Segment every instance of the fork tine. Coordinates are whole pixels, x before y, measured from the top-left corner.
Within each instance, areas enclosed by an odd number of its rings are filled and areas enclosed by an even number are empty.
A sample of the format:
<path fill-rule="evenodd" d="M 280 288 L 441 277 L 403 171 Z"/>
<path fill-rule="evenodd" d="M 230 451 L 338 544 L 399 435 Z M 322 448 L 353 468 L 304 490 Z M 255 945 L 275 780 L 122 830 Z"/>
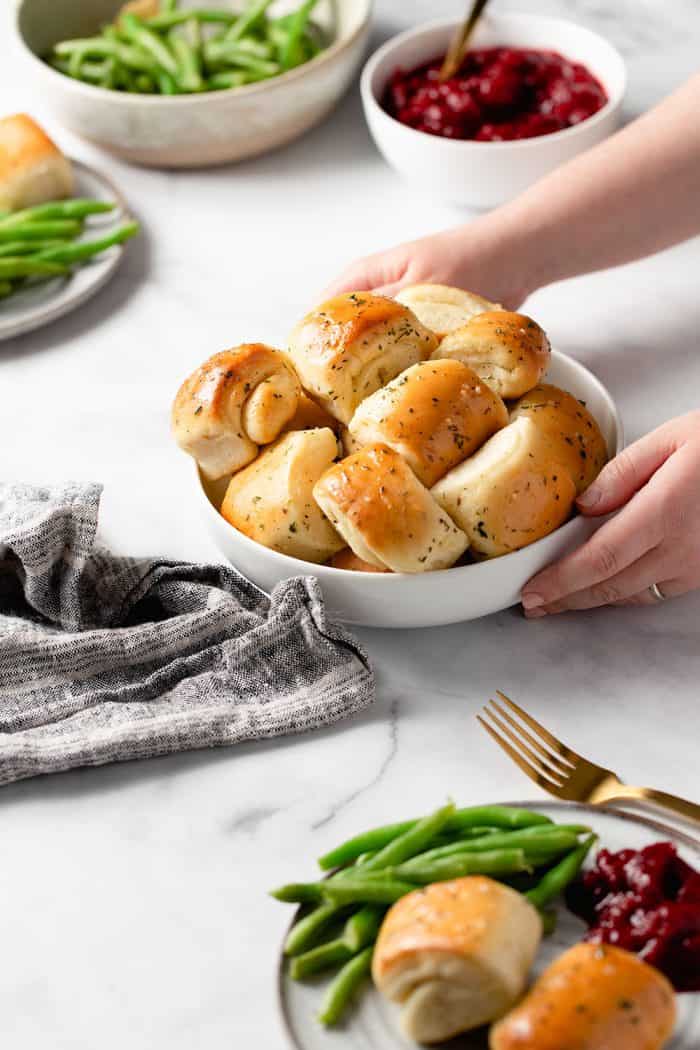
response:
<path fill-rule="evenodd" d="M 520 737 L 527 741 L 536 752 L 557 770 L 557 772 L 566 777 L 570 775 L 574 768 L 573 764 L 559 757 L 546 748 L 500 705 L 491 698 L 490 703 L 504 721 L 508 723 Z"/>
<path fill-rule="evenodd" d="M 509 728 L 490 707 L 485 707 L 483 711 L 500 732 L 517 748 L 540 774 L 547 777 L 558 786 L 562 786 L 563 782 L 566 778 L 566 774 L 562 774 L 559 770 L 549 765 L 527 746 L 520 737 Z"/>
<path fill-rule="evenodd" d="M 497 695 L 501 700 L 548 744 L 559 756 L 574 764 L 583 759 L 580 755 L 561 742 L 542 725 L 498 689 Z"/>
<path fill-rule="evenodd" d="M 525 775 L 550 794 L 558 795 L 559 791 L 556 785 L 540 774 L 526 762 L 519 752 L 506 741 L 500 735 L 481 715 L 477 714 L 477 719 L 482 726 L 494 740 L 518 766 Z"/>

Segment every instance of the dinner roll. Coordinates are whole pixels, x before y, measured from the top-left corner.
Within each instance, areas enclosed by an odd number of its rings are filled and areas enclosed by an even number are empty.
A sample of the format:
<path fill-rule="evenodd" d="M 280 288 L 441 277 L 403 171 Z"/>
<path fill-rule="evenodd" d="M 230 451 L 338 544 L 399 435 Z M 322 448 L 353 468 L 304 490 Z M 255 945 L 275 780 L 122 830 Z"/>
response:
<path fill-rule="evenodd" d="M 391 570 L 371 564 L 358 557 L 349 547 L 345 547 L 330 558 L 327 564 L 332 567 L 345 570 L 375 573 L 389 573 Z"/>
<path fill-rule="evenodd" d="M 450 333 L 433 354 L 433 358 L 454 358 L 468 365 L 500 396 L 507 399 L 519 397 L 538 383 L 547 369 L 550 357 L 550 345 L 545 333 L 537 323 L 525 315 L 501 310 L 480 313 L 463 326 Z"/>
<path fill-rule="evenodd" d="M 384 443 L 402 455 L 422 483 L 429 488 L 453 467 L 470 455 L 494 432 L 508 423 L 508 412 L 503 402 L 470 368 L 455 360 L 420 362 L 410 367 L 359 405 L 349 425 L 349 433 L 359 444 Z"/>
<path fill-rule="evenodd" d="M 304 387 L 337 419 L 347 424 L 360 401 L 412 364 L 429 357 L 437 344 L 435 336 L 424 327 L 405 306 L 393 300 L 366 292 L 357 292 L 341 295 L 322 304 L 307 315 L 297 326 L 290 337 L 289 352 Z"/>
<path fill-rule="evenodd" d="M 542 923 L 537 911 L 521 894 L 503 884 L 483 876 L 473 876 L 433 884 L 406 895 L 391 907 L 381 928 L 373 956 L 372 975 L 377 988 L 389 998 L 402 1004 L 401 1024 L 408 1038 L 427 1043 L 442 1041 L 498 1018 L 511 1008 L 522 993 L 542 935 Z"/>
<path fill-rule="evenodd" d="M 285 554 L 311 562 L 321 563 L 345 545 L 321 511 L 312 496 L 312 487 L 337 456 L 337 441 L 331 429 L 322 428 L 288 433 L 268 448 L 263 450 L 254 462 L 236 474 L 229 484 L 221 508 L 222 516 L 241 532 L 264 545 Z"/>
<path fill-rule="evenodd" d="M 428 491 L 417 479 L 402 457 L 386 445 L 373 444 L 344 459 L 327 470 L 314 487 L 314 498 L 357 556 L 371 564 L 397 572 L 415 573 L 447 568 L 456 561 L 467 547 L 466 537 L 440 508 Z"/>
<path fill-rule="evenodd" d="M 573 507 L 576 490 L 568 470 L 556 457 L 556 451 L 543 436 L 532 419 L 524 417 L 514 421 L 491 437 L 474 455 L 453 469 L 430 490 L 436 500 L 468 536 L 473 551 L 488 557 L 499 556 L 521 548 L 550 533 L 567 519 Z"/>
<path fill-rule="evenodd" d="M 348 456 L 360 450 L 363 446 L 361 442 L 357 441 L 347 427 L 341 427 L 340 435 L 340 439 L 345 456 Z"/>
<path fill-rule="evenodd" d="M 473 293 L 458 288 L 437 284 L 419 284 L 403 287 L 395 298 L 410 308 L 421 322 L 441 339 L 450 332 L 464 325 L 474 316 L 482 312 L 498 309 L 499 305 Z"/>
<path fill-rule="evenodd" d="M 296 411 L 290 420 L 285 424 L 283 431 L 301 430 L 328 427 L 336 432 L 340 430 L 338 421 L 332 416 L 320 405 L 302 391 L 300 394 Z"/>
<path fill-rule="evenodd" d="M 69 161 L 35 121 L 26 114 L 16 114 L 0 119 L 0 208 L 10 210 L 20 209 L 48 201 L 72 196 L 74 190 L 74 179 L 72 167 Z"/>
<path fill-rule="evenodd" d="M 543 384 L 532 389 L 517 402 L 512 411 L 512 419 L 528 416 L 551 441 L 556 450 L 556 455 L 568 469 L 579 493 L 583 492 L 597 477 L 608 458 L 606 442 L 595 419 L 582 402 L 569 393 L 551 385 Z"/>
<path fill-rule="evenodd" d="M 566 1047 L 588 1050 L 661 1050 L 673 1033 L 676 1016 L 674 992 L 668 980 L 657 970 L 630 953 L 614 946 L 578 943 L 560 956 L 547 968 L 521 1003 L 491 1029 L 489 1042 L 490 1050 L 561 1050 Z"/>
<path fill-rule="evenodd" d="M 292 366 L 283 354 L 263 344 L 247 344 L 213 355 L 185 380 L 175 398 L 172 413 L 173 433 L 180 447 L 195 458 L 205 476 L 212 479 L 236 472 L 256 458 L 259 445 L 272 442 L 296 413 L 301 393 L 300 384 Z"/>

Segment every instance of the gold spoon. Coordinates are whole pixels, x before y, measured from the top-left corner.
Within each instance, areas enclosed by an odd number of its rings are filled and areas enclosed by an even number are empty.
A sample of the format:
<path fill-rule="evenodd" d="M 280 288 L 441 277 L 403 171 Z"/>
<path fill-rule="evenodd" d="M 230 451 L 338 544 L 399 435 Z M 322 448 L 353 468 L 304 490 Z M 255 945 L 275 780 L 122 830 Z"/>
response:
<path fill-rule="evenodd" d="M 475 27 L 489 0 L 473 0 L 470 13 L 456 29 L 450 41 L 449 47 L 441 68 L 439 79 L 443 82 L 453 76 L 458 70 L 461 64 L 466 46 L 473 32 Z"/>

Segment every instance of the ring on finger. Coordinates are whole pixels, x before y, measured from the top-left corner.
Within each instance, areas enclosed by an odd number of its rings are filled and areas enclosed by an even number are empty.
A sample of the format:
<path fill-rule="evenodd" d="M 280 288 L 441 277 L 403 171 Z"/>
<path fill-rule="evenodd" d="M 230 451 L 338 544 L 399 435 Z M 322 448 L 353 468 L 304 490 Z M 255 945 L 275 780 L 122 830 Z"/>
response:
<path fill-rule="evenodd" d="M 667 596 L 663 592 L 657 583 L 652 583 L 648 588 L 649 592 L 656 602 L 662 602 L 666 600 Z"/>

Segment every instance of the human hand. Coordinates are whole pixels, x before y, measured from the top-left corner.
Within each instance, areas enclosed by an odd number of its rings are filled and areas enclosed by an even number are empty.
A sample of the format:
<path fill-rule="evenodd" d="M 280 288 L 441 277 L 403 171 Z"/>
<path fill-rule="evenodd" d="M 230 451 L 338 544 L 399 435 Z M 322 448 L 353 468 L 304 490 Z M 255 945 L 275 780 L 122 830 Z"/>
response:
<path fill-rule="evenodd" d="M 649 589 L 655 582 L 665 597 L 675 597 L 700 586 L 700 410 L 670 421 L 629 447 L 612 460 L 578 501 L 579 511 L 588 516 L 600 516 L 619 509 L 619 513 L 604 525 L 584 545 L 530 580 L 522 591 L 522 601 L 526 616 L 533 618 L 575 609 L 586 609 L 606 605 L 649 605 L 657 600 Z"/>

